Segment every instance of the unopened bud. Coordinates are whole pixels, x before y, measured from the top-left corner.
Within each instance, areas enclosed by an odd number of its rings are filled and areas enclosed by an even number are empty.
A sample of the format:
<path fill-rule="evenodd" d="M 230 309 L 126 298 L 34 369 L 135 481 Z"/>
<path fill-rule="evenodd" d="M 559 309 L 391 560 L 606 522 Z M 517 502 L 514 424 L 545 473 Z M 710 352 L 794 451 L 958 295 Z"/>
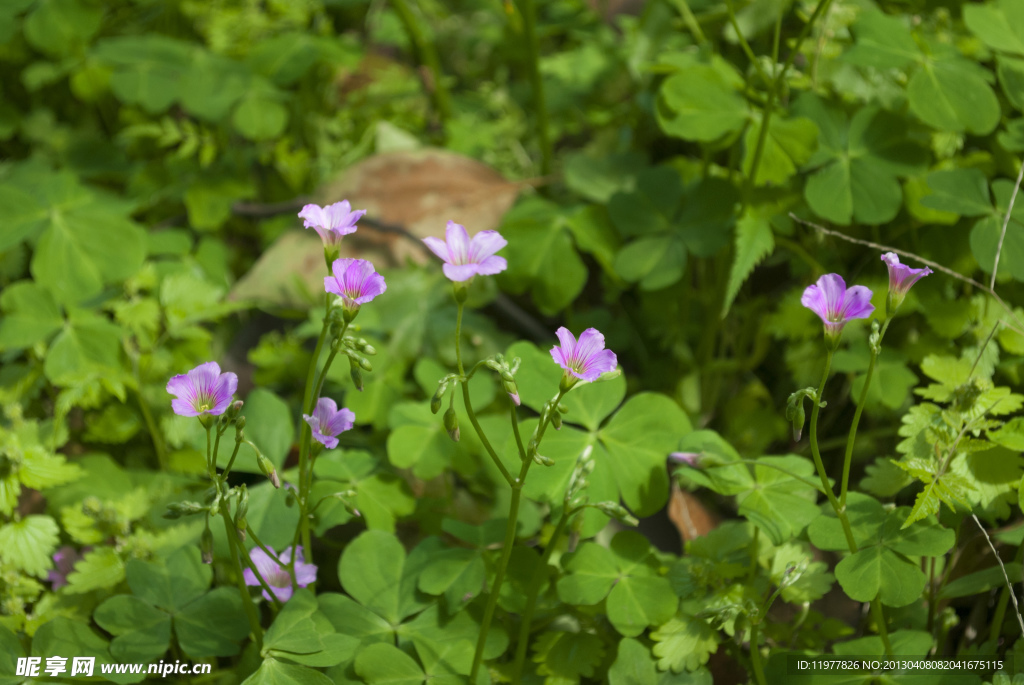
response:
<path fill-rule="evenodd" d="M 443 417 L 443 424 L 449 436 L 453 441 L 458 442 L 460 439 L 460 434 L 458 418 L 453 406 L 448 408 Z"/>
<path fill-rule="evenodd" d="M 365 358 L 360 357 L 358 361 L 359 366 L 366 372 L 372 372 L 373 368 L 371 363 Z"/>
<path fill-rule="evenodd" d="M 607 515 L 612 517 L 628 525 L 634 526 L 638 525 L 638 520 L 634 517 L 622 506 L 616 502 L 606 501 L 593 505 Z"/>
<path fill-rule="evenodd" d="M 243 536 L 247 528 L 248 496 L 247 486 L 243 483 L 240 487 L 240 494 L 235 516 L 235 527 Z"/>
<path fill-rule="evenodd" d="M 561 414 L 557 412 L 551 412 L 551 422 L 555 430 L 560 430 L 562 426 L 562 421 Z"/>
<path fill-rule="evenodd" d="M 167 512 L 163 513 L 163 518 L 172 520 L 177 519 L 183 516 L 188 516 L 206 512 L 208 508 L 196 502 L 188 501 L 178 502 L 167 504 Z"/>
<path fill-rule="evenodd" d="M 540 465 L 545 466 L 553 466 L 555 462 L 551 458 L 538 454 L 534 454 L 532 458 L 534 462 Z"/>
<path fill-rule="evenodd" d="M 362 375 L 358 366 L 354 364 L 351 365 L 350 376 L 354 386 L 359 391 L 363 391 L 364 387 Z"/>
<path fill-rule="evenodd" d="M 275 488 L 280 488 L 281 486 L 280 480 L 273 464 L 269 459 L 260 453 L 257 453 L 257 459 L 258 465 L 262 473 L 268 478 Z"/>
<path fill-rule="evenodd" d="M 569 411 L 567 407 L 563 404 L 560 403 L 557 405 L 557 409 L 561 414 L 565 414 Z"/>
<path fill-rule="evenodd" d="M 343 342 L 342 338 L 336 336 L 331 343 L 331 351 L 335 353 L 340 352 Z"/>
<path fill-rule="evenodd" d="M 503 381 L 502 382 L 503 389 L 514 403 L 517 407 L 521 405 L 521 401 L 516 383 L 513 381 Z"/>
<path fill-rule="evenodd" d="M 362 350 L 366 355 L 373 356 L 377 354 L 376 348 L 369 344 L 365 344 L 362 346 Z"/>
<path fill-rule="evenodd" d="M 510 383 L 514 382 L 515 378 L 511 372 L 506 369 L 502 369 L 501 374 L 500 374 L 503 381 Z"/>
<path fill-rule="evenodd" d="M 206 564 L 211 564 L 213 560 L 213 536 L 208 524 L 201 537 L 200 544 L 202 562 Z"/>
<path fill-rule="evenodd" d="M 228 408 L 225 413 L 230 421 L 233 421 L 237 419 L 239 415 L 244 403 L 240 400 L 236 400 L 230 404 Z"/>
<path fill-rule="evenodd" d="M 433 396 L 431 400 L 430 407 L 432 413 L 435 414 L 439 411 L 442 404 L 443 399 L 448 387 L 448 383 L 442 382 Z"/>

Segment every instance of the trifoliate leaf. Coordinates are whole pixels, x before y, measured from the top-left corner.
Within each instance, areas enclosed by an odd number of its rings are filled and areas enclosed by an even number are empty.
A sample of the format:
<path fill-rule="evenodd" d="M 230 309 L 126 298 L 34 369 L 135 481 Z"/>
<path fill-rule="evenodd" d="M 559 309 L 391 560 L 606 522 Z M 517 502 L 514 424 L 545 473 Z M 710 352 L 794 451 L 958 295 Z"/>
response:
<path fill-rule="evenodd" d="M 589 633 L 547 632 L 538 637 L 534 645 L 535 652 L 533 659 L 538 665 L 537 674 L 554 678 L 556 682 L 576 683 L 583 677 L 593 677 L 595 669 L 600 663 L 604 654 L 604 645 L 600 638 Z"/>

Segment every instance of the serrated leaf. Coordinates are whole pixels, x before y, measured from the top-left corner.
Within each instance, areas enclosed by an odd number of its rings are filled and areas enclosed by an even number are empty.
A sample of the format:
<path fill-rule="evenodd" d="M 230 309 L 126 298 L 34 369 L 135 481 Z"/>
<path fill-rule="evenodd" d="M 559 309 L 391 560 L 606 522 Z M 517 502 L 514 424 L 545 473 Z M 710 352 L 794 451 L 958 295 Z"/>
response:
<path fill-rule="evenodd" d="M 76 564 L 72 573 L 67 576 L 68 585 L 64 591 L 71 593 L 85 593 L 96 589 L 111 588 L 120 583 L 125 577 L 125 568 L 124 563 L 116 551 L 109 547 L 100 547 L 85 554 L 83 559 Z"/>
<path fill-rule="evenodd" d="M 894 462 L 896 466 L 924 484 L 924 488 L 917 494 L 914 505 L 903 526 L 908 526 L 913 523 L 938 514 L 941 504 L 945 503 L 951 511 L 970 506 L 968 495 L 971 486 L 965 479 L 954 473 L 944 473 L 938 477 L 936 471 L 938 464 L 920 459 L 911 459 L 906 461 Z"/>
<path fill-rule="evenodd" d="M 741 287 L 757 265 L 767 256 L 773 252 L 775 245 L 774 236 L 769 219 L 748 207 L 737 223 L 735 241 L 735 252 L 727 286 L 722 317 L 727 314 Z"/>
<path fill-rule="evenodd" d="M 651 633 L 650 638 L 656 642 L 651 652 L 658 658 L 658 666 L 660 670 L 678 673 L 685 671 L 694 671 L 706 664 L 711 654 L 717 652 L 720 637 L 705 621 L 681 612 Z"/>
<path fill-rule="evenodd" d="M 53 517 L 41 515 L 30 515 L 18 521 L 8 523 L 0 527 L 0 560 L 17 570 L 39 578 L 46 578 L 48 571 L 54 566 L 51 557 L 59 542 L 59 528 Z"/>

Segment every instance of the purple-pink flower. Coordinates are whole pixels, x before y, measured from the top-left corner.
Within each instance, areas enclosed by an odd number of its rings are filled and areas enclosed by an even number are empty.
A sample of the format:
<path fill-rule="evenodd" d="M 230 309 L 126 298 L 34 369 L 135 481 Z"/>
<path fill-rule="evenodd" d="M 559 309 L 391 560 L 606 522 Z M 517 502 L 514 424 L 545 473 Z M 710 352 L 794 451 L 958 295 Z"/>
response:
<path fill-rule="evenodd" d="M 172 402 L 172 411 L 181 416 L 194 417 L 206 414 L 220 415 L 229 407 L 232 397 L 237 389 L 238 378 L 235 373 L 228 372 L 222 373 L 218 364 L 212 361 L 200 365 L 185 374 L 176 375 L 169 380 L 166 386 L 166 391 L 176 397 Z"/>
<path fill-rule="evenodd" d="M 287 568 L 291 559 L 292 547 L 288 547 L 275 558 L 270 556 L 257 546 L 250 551 L 250 558 L 279 601 L 284 602 L 291 598 L 294 591 L 292 580 Z M 302 547 L 298 547 L 295 560 L 295 579 L 298 587 L 303 588 L 316 581 L 317 569 L 315 565 L 305 562 Z M 242 571 L 245 583 L 250 586 L 261 586 L 252 569 L 247 568 Z M 264 598 L 269 601 L 273 599 L 265 588 L 262 593 Z"/>
<path fill-rule="evenodd" d="M 673 452 L 669 454 L 669 459 L 675 463 L 680 464 L 684 464 L 695 468 L 698 465 L 701 455 L 700 453 L 692 452 Z"/>
<path fill-rule="evenodd" d="M 325 247 L 337 246 L 344 235 L 354 233 L 357 229 L 356 224 L 361 217 L 366 214 L 366 210 L 360 210 L 352 211 L 350 203 L 346 200 L 322 207 L 314 204 L 308 204 L 303 207 L 298 216 L 303 219 L 305 228 L 314 228 L 321 238 Z"/>
<path fill-rule="evenodd" d="M 355 414 L 345 407 L 339 410 L 335 401 L 329 398 L 321 397 L 318 401 L 312 416 L 304 414 L 303 418 L 309 424 L 314 438 L 329 449 L 334 449 L 339 443 L 337 435 L 352 428 L 355 420 Z"/>
<path fill-rule="evenodd" d="M 887 264 L 889 275 L 889 292 L 887 300 L 887 313 L 891 316 L 900 305 L 912 286 L 923 277 L 933 273 L 930 268 L 915 269 L 900 263 L 898 256 L 892 252 L 887 252 L 881 256 L 881 260 Z"/>
<path fill-rule="evenodd" d="M 556 333 L 560 344 L 551 348 L 550 353 L 556 363 L 564 369 L 566 373 L 577 379 L 591 382 L 596 380 L 605 372 L 613 371 L 617 365 L 616 355 L 611 351 L 605 349 L 605 337 L 594 328 L 585 329 L 578 341 L 566 327 L 560 327 Z"/>
<path fill-rule="evenodd" d="M 433 237 L 428 237 L 423 239 L 428 248 L 444 261 L 443 271 L 446 277 L 455 282 L 467 281 L 475 275 L 494 275 L 507 269 L 507 262 L 504 257 L 495 256 L 496 252 L 506 246 L 507 242 L 498 232 L 490 230 L 479 231 L 471 240 L 464 226 L 448 221 L 446 229 L 446 241 Z"/>
<path fill-rule="evenodd" d="M 76 563 L 83 558 L 83 554 L 90 549 L 85 547 L 80 554 L 75 548 L 66 545 L 61 547 L 54 553 L 52 558 L 56 568 L 49 571 L 48 578 L 52 585 L 52 589 L 56 590 L 68 584 L 67 577 L 73 570 Z"/>
<path fill-rule="evenodd" d="M 325 290 L 329 293 L 333 293 L 342 297 L 344 306 L 348 309 L 358 309 L 358 306 L 369 302 L 386 291 L 386 285 L 384 277 L 375 271 L 373 264 L 367 260 L 346 258 L 334 260 L 332 267 L 332 275 L 324 278 Z"/>
<path fill-rule="evenodd" d="M 866 318 L 875 310 L 871 303 L 872 291 L 865 286 L 855 285 L 848 289 L 842 277 L 835 273 L 822 275 L 815 284 L 807 287 L 802 295 L 801 303 L 820 317 L 824 323 L 826 339 L 833 345 L 837 344 L 843 327 L 848 320 Z"/>

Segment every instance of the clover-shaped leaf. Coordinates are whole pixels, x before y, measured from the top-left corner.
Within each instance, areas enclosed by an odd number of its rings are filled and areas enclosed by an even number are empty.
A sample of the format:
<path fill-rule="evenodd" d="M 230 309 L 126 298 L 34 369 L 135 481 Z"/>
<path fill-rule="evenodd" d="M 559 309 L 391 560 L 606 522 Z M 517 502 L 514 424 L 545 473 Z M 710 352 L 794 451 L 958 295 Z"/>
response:
<path fill-rule="evenodd" d="M 608 617 L 614 627 L 626 637 L 636 637 L 648 626 L 662 624 L 675 613 L 675 604 L 664 599 L 672 596 L 672 587 L 668 579 L 658 574 L 658 564 L 645 537 L 633 531 L 620 531 L 613 539 L 608 549 L 592 542 L 584 543 L 565 564 L 566 575 L 558 581 L 557 588 L 560 599 L 569 604 L 596 604 L 606 599 Z"/>

